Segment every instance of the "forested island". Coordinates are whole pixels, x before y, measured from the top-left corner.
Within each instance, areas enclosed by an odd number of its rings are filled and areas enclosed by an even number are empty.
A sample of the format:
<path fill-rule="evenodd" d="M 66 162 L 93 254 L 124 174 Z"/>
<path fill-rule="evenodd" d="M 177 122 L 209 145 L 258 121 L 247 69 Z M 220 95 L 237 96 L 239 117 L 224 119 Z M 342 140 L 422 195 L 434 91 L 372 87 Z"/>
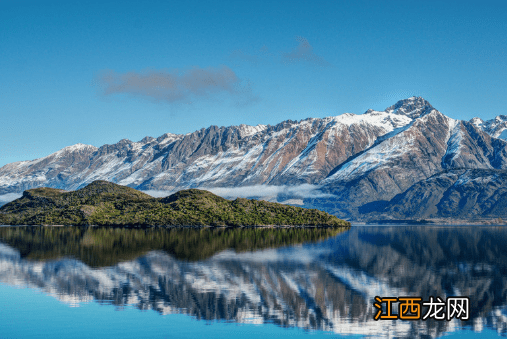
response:
<path fill-rule="evenodd" d="M 314 209 L 308 209 L 264 201 L 239 198 L 231 201 L 204 190 L 193 189 L 183 190 L 164 198 L 154 198 L 138 190 L 105 181 L 94 181 L 85 187 L 75 191 L 67 191 L 51 188 L 38 188 L 26 190 L 22 197 L 0 207 L 0 224 L 11 225 L 34 225 L 121 226 L 144 227 L 154 226 L 237 227 L 275 226 L 304 227 L 314 226 L 321 227 L 351 226 L 349 222 L 340 219 L 325 212 Z"/>

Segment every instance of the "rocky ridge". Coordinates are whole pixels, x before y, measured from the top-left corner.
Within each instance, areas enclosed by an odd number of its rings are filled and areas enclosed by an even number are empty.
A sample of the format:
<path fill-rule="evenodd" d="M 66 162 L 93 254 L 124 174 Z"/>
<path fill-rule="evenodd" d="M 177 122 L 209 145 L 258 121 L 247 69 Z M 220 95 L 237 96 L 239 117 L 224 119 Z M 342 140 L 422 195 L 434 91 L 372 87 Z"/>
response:
<path fill-rule="evenodd" d="M 137 143 L 124 139 L 116 144 L 97 147 L 80 144 L 67 147 L 47 157 L 9 164 L 0 169 L 0 194 L 18 193 L 31 188 L 45 186 L 69 190 L 78 189 L 95 180 L 105 180 L 143 190 L 175 191 L 188 188 L 275 187 L 293 187 L 292 192 L 269 197 L 275 201 L 301 201 L 305 206 L 321 208 L 343 218 L 361 219 L 364 204 L 389 201 L 414 185 L 442 172 L 457 169 L 478 169 L 495 171 L 507 169 L 507 142 L 503 139 L 507 121 L 503 115 L 487 122 L 476 118 L 469 122 L 452 119 L 438 111 L 422 98 L 413 97 L 398 102 L 382 111 L 369 110 L 360 115 L 346 113 L 335 117 L 311 118 L 299 121 L 288 120 L 276 125 L 211 127 L 183 135 L 165 134 L 157 138 L 147 137 Z M 299 185 L 310 185 L 318 193 L 313 195 L 297 194 Z M 262 194 L 251 194 L 262 199 Z"/>

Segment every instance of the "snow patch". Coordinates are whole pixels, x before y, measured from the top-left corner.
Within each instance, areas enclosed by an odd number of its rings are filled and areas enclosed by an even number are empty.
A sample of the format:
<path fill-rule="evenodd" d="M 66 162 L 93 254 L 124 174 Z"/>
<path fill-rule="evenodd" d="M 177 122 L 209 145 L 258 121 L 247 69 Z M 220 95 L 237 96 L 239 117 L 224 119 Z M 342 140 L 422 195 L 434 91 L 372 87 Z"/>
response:
<path fill-rule="evenodd" d="M 245 138 L 245 137 L 253 135 L 263 131 L 267 129 L 267 126 L 265 125 L 259 124 L 255 126 L 245 125 L 246 124 L 241 124 L 239 127 L 241 138 Z"/>
<path fill-rule="evenodd" d="M 391 132 L 395 129 L 407 125 L 414 120 L 404 115 L 398 115 L 391 113 L 387 112 L 375 111 L 371 110 L 361 115 L 356 115 L 351 113 L 347 113 L 334 117 L 329 117 L 324 119 L 333 120 L 338 124 L 349 126 L 354 124 L 365 125 L 373 125 L 382 128 L 387 132 Z"/>
<path fill-rule="evenodd" d="M 400 133 L 397 136 L 386 140 L 345 164 L 335 173 L 326 179 L 324 180 L 324 184 L 334 181 L 347 180 L 364 174 L 376 168 L 393 163 L 393 160 L 411 150 L 413 141 L 411 138 L 399 137 Z"/>
<path fill-rule="evenodd" d="M 463 146 L 461 145 L 464 136 L 461 128 L 461 124 L 458 120 L 450 119 L 449 126 L 449 138 L 447 144 L 447 149 L 445 154 L 444 159 L 450 155 L 452 155 L 451 161 L 455 160 L 459 155 Z"/>
<path fill-rule="evenodd" d="M 469 175 L 469 173 L 464 173 L 466 174 L 461 175 L 458 180 L 454 183 L 454 186 L 464 186 L 471 183 L 478 185 L 482 185 L 480 186 L 486 185 L 497 180 L 499 178 L 495 175 L 483 176 L 476 177 L 474 178 Z"/>
<path fill-rule="evenodd" d="M 79 143 L 77 144 L 65 147 L 56 153 L 63 152 L 63 151 L 70 152 L 80 151 L 86 149 L 97 150 L 98 148 L 92 145 L 82 144 L 83 143 Z"/>

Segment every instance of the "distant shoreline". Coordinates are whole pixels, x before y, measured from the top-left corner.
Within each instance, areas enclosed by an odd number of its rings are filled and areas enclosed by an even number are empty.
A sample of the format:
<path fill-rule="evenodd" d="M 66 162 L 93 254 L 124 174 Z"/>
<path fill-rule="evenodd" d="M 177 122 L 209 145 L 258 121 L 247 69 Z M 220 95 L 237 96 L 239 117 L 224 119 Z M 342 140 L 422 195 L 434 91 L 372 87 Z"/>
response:
<path fill-rule="evenodd" d="M 351 225 L 362 225 L 366 226 L 383 225 L 396 225 L 419 226 L 430 226 L 437 225 L 454 226 L 467 225 L 471 226 L 475 225 L 479 226 L 483 225 L 488 226 L 507 226 L 506 222 L 500 219 L 477 219 L 473 220 L 451 219 L 436 219 L 410 220 L 385 220 L 363 221 L 351 221 Z"/>

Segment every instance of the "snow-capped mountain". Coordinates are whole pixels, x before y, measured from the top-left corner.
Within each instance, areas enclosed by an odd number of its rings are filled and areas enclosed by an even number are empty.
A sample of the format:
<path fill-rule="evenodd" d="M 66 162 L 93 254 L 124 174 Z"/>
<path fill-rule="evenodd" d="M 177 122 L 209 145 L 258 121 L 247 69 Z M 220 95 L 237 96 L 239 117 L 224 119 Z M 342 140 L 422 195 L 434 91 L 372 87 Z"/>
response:
<path fill-rule="evenodd" d="M 0 193 L 16 192 L 43 184 L 68 189 L 75 189 L 95 180 L 102 179 L 129 186 L 148 189 L 172 189 L 186 187 L 242 186 L 260 184 L 280 184 L 315 183 L 325 178 L 332 169 L 352 156 L 372 146 L 378 138 L 405 126 L 414 120 L 406 114 L 400 114 L 406 106 L 387 112 L 379 112 L 370 110 L 363 115 L 345 114 L 335 117 L 306 119 L 298 122 L 289 120 L 274 126 L 241 126 L 221 127 L 214 126 L 184 135 L 166 134 L 156 139 L 147 137 L 137 143 L 125 139 L 113 145 L 105 145 L 99 148 L 79 144 L 65 148 L 45 158 L 9 164 L 0 169 Z M 406 107 L 412 107 L 410 99 Z"/>
<path fill-rule="evenodd" d="M 485 121 L 477 117 L 470 120 L 470 123 L 474 124 L 475 126 L 496 138 L 501 138 L 499 139 L 507 140 L 507 116 L 503 115 L 500 115 L 493 119 Z"/>
<path fill-rule="evenodd" d="M 361 207 L 373 202 L 385 202 L 404 192 L 414 185 L 436 174 L 453 169 L 481 169 L 493 171 L 501 171 L 507 169 L 507 143 L 503 140 L 492 137 L 469 122 L 454 120 L 433 109 L 415 119 L 411 123 L 389 135 L 368 149 L 338 166 L 322 183 L 324 192 L 332 194 L 334 198 L 316 198 L 311 200 L 311 205 L 320 208 L 326 207 L 327 211 L 347 218 L 362 219 Z M 411 205 L 416 209 L 421 206 Z"/>
<path fill-rule="evenodd" d="M 486 122 L 476 119 L 470 122 L 455 120 L 443 115 L 422 98 L 414 97 L 400 101 L 383 111 L 369 110 L 360 115 L 346 113 L 335 117 L 311 118 L 299 121 L 288 120 L 274 126 L 267 125 L 218 127 L 214 126 L 183 135 L 165 134 L 157 138 L 147 137 L 137 143 L 125 139 L 113 145 L 97 147 L 80 144 L 68 147 L 41 159 L 12 163 L 0 168 L 0 194 L 18 193 L 30 188 L 44 186 L 73 190 L 100 179 L 144 190 L 160 190 L 171 191 L 192 187 L 208 188 L 295 187 L 309 185 L 320 193 L 311 195 L 293 193 L 271 196 L 275 200 L 301 201 L 307 205 L 322 208 L 346 218 L 357 218 L 359 206 L 376 201 L 388 201 L 418 182 L 445 170 L 461 168 L 500 170 L 507 169 L 507 142 L 498 138 L 507 124 L 502 117 Z M 252 191 L 251 196 L 264 196 Z"/>

